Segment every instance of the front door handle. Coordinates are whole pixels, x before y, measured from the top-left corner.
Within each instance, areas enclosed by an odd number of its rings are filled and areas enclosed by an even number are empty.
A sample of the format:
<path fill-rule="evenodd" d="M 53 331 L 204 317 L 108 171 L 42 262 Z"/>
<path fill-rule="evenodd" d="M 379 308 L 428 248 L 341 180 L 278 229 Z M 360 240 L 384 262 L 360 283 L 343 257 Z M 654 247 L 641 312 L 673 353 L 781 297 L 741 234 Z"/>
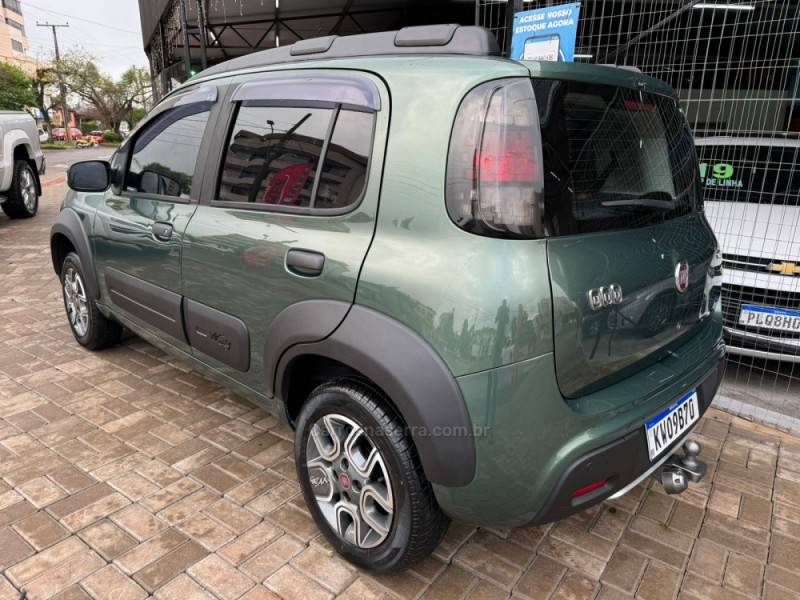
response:
<path fill-rule="evenodd" d="M 314 251 L 291 248 L 286 255 L 286 266 L 289 271 L 298 275 L 309 277 L 317 276 L 321 274 L 324 266 L 325 258 L 323 254 Z"/>
<path fill-rule="evenodd" d="M 162 241 L 168 241 L 172 238 L 173 229 L 172 225 L 168 223 L 156 222 L 151 225 L 151 230 L 155 238 Z"/>

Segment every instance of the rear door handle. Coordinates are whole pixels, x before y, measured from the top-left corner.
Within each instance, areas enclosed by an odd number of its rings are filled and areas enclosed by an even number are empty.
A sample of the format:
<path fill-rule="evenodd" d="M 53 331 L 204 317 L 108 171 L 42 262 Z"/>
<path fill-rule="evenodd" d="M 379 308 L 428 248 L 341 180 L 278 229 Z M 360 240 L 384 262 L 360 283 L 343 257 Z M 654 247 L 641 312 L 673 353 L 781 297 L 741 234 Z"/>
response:
<path fill-rule="evenodd" d="M 151 230 L 155 238 L 162 241 L 168 241 L 172 238 L 173 229 L 172 225 L 168 223 L 156 222 L 151 225 Z"/>
<path fill-rule="evenodd" d="M 286 255 L 286 266 L 288 270 L 298 275 L 309 277 L 321 275 L 324 266 L 325 258 L 323 254 L 313 251 L 291 248 Z"/>

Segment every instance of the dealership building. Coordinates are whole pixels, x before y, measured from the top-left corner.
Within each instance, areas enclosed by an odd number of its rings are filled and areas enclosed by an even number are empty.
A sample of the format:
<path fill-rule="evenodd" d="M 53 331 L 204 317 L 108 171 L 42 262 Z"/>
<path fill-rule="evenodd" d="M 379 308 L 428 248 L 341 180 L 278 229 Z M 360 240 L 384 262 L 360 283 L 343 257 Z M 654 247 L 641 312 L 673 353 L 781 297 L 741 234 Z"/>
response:
<path fill-rule="evenodd" d="M 745 0 L 703 2 L 680 0 L 594 0 L 582 3 L 575 56 L 575 61 L 634 66 L 646 73 L 668 81 L 679 93 L 696 132 L 775 132 L 800 130 L 800 118 L 795 110 L 800 66 L 799 3 L 791 1 Z M 315 37 L 400 29 L 404 26 L 435 23 L 479 24 L 493 30 L 505 51 L 509 49 L 514 12 L 560 4 L 545 1 L 497 0 L 139 0 L 144 47 L 148 57 L 157 98 L 204 67 L 241 55 Z"/>
<path fill-rule="evenodd" d="M 139 0 L 144 47 L 150 61 L 156 95 L 161 95 L 192 74 L 210 65 L 252 52 L 291 44 L 299 40 L 335 34 L 343 35 L 399 29 L 404 26 L 447 22 L 474 24 L 476 11 L 473 0 L 180 0 Z"/>

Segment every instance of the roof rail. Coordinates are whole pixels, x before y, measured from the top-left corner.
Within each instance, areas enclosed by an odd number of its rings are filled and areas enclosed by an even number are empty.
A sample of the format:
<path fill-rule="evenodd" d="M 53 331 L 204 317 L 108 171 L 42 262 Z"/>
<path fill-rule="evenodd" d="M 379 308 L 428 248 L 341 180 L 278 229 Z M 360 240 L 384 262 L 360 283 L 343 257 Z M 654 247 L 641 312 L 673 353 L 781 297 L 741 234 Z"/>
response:
<path fill-rule="evenodd" d="M 345 36 L 329 36 L 298 41 L 291 45 L 258 52 L 229 60 L 202 71 L 198 76 L 202 77 L 216 75 L 234 70 L 319 59 L 405 54 L 472 55 L 477 56 L 500 55 L 501 51 L 496 39 L 489 30 L 476 26 L 462 26 L 454 24 L 406 27 L 400 30 Z"/>

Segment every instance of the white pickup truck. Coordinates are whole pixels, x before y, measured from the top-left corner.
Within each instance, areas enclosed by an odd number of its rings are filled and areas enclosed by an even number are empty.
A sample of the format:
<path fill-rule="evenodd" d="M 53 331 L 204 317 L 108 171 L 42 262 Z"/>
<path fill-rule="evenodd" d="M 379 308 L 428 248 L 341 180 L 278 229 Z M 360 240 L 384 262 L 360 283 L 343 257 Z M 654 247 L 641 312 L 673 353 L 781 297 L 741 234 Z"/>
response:
<path fill-rule="evenodd" d="M 0 206 L 10 218 L 28 218 L 36 215 L 41 188 L 40 175 L 45 173 L 45 159 L 42 151 L 36 122 L 29 113 L 18 111 L 0 111 Z"/>

